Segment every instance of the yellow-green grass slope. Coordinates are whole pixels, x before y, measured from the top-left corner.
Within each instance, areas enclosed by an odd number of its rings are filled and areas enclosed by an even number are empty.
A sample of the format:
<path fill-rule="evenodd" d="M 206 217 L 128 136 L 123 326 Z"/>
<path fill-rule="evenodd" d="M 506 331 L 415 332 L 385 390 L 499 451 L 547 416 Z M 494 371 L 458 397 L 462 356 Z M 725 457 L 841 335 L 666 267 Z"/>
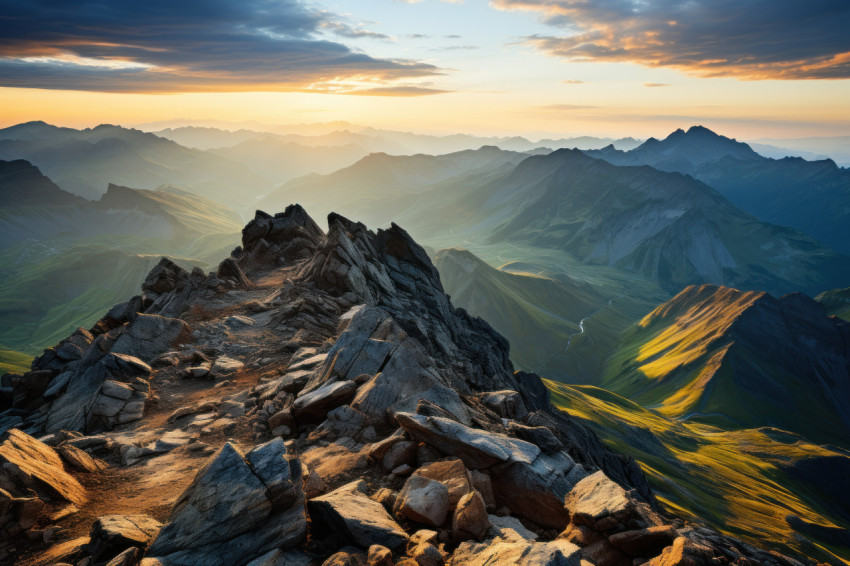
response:
<path fill-rule="evenodd" d="M 617 352 L 608 361 L 603 379 L 596 384 L 671 418 L 694 420 L 727 428 L 755 428 L 767 426 L 793 431 L 821 444 L 833 443 L 850 448 L 850 376 L 847 371 L 843 329 L 815 301 L 801 294 L 787 295 L 779 299 L 762 292 L 745 292 L 713 285 L 690 286 L 671 300 L 658 307 L 624 334 Z"/>
<path fill-rule="evenodd" d="M 771 428 L 729 430 L 703 423 L 675 420 L 605 390 L 591 386 L 573 386 L 546 380 L 556 406 L 583 420 L 596 431 L 607 445 L 619 452 L 633 457 L 638 461 L 662 504 L 672 511 L 706 523 L 721 531 L 767 548 L 799 553 L 835 564 L 850 563 L 850 550 L 843 530 L 849 527 L 846 482 L 840 481 L 850 464 L 847 452 L 841 449 L 817 445 L 798 435 Z M 823 465 L 838 468 L 831 474 L 818 472 Z M 790 522 L 806 527 L 792 528 Z"/>
<path fill-rule="evenodd" d="M 850 320 L 850 288 L 844 288 L 842 289 L 835 289 L 819 294 L 816 298 L 826 309 L 828 313 L 844 320 Z"/>
<path fill-rule="evenodd" d="M 23 373 L 29 370 L 33 356 L 12 350 L 7 349 L 0 345 L 0 375 L 7 373 Z"/>

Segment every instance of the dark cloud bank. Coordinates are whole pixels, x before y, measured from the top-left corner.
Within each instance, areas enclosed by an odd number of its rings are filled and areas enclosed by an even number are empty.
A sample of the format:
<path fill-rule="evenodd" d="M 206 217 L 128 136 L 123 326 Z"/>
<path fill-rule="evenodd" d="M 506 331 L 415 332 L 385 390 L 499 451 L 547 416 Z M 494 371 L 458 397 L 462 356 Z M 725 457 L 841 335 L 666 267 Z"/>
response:
<path fill-rule="evenodd" d="M 395 81 L 440 74 L 436 66 L 407 60 L 376 59 L 329 38 L 328 34 L 350 38 L 362 37 L 383 38 L 387 37 L 354 27 L 336 15 L 319 10 L 297 0 L 111 0 L 71 2 L 67 0 L 0 0 L 0 86 L 123 92 L 173 92 L 267 90 L 329 90 L 328 84 L 345 91 L 345 81 L 372 81 L 377 88 Z"/>

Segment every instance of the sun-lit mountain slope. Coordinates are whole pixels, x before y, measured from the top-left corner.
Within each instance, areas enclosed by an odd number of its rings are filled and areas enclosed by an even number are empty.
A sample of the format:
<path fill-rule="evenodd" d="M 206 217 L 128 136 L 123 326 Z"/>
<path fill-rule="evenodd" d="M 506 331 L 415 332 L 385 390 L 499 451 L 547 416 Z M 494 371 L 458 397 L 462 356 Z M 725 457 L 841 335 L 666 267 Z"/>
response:
<path fill-rule="evenodd" d="M 33 356 L 16 351 L 6 349 L 0 344 L 0 375 L 4 373 L 22 373 L 28 371 L 33 358 Z"/>
<path fill-rule="evenodd" d="M 850 287 L 847 288 L 835 289 L 823 292 L 814 298 L 822 304 L 829 314 L 836 316 L 844 320 L 850 320 Z"/>
<path fill-rule="evenodd" d="M 97 203 L 100 209 L 109 212 L 135 211 L 171 219 L 187 232 L 199 235 L 222 233 L 238 233 L 242 222 L 240 216 L 231 209 L 214 201 L 171 186 L 162 187 L 156 190 L 144 190 L 125 187 L 110 184 L 107 191 Z"/>
<path fill-rule="evenodd" d="M 791 550 L 834 564 L 850 563 L 850 517 L 846 479 L 850 469 L 850 453 L 840 448 L 818 445 L 799 435 L 768 427 L 733 430 L 698 422 L 677 420 L 641 406 L 624 397 L 593 386 L 577 386 L 545 381 L 556 406 L 581 419 L 598 434 L 609 447 L 635 458 L 647 476 L 659 500 L 668 508 L 755 544 L 768 544 L 773 550 Z"/>
<path fill-rule="evenodd" d="M 626 334 L 617 353 L 609 360 L 608 369 L 601 385 L 643 406 L 656 408 L 663 415 L 674 418 L 719 423 L 728 428 L 775 427 L 801 434 L 819 443 L 832 442 L 850 446 L 850 347 L 850 325 L 828 316 L 822 306 L 807 296 L 797 293 L 775 298 L 762 292 L 745 292 L 717 286 L 704 285 L 689 287 L 649 314 Z"/>

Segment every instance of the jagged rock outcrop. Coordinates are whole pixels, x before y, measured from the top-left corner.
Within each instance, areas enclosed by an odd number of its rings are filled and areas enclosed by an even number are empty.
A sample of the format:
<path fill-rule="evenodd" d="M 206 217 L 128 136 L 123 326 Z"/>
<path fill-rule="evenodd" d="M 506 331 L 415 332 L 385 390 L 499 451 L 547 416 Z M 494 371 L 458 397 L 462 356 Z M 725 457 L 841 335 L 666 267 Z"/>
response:
<path fill-rule="evenodd" d="M 56 391 L 57 397 L 50 406 L 44 426 L 46 432 L 65 430 L 92 431 L 141 419 L 145 403 L 150 393 L 149 379 L 152 369 L 138 358 L 124 354 L 110 353 L 90 366 L 77 369 L 68 379 L 64 390 Z M 61 379 L 61 374 L 54 379 Z"/>
<path fill-rule="evenodd" d="M 246 225 L 242 232 L 242 250 L 244 254 L 240 262 L 247 268 L 264 268 L 277 262 L 286 263 L 310 257 L 323 238 L 323 232 L 301 206 L 291 205 L 283 212 L 273 216 L 261 211 L 257 211 L 254 219 Z"/>
<path fill-rule="evenodd" d="M 246 564 L 277 548 L 283 549 L 297 546 L 306 538 L 307 524 L 301 480 L 301 465 L 297 458 L 288 458 L 283 441 L 276 439 L 256 447 L 244 456 L 230 443 L 225 444 L 197 476 L 194 481 L 178 500 L 166 524 L 154 540 L 147 554 L 166 564 L 216 564 L 227 565 Z"/>
<path fill-rule="evenodd" d="M 724 549 L 728 541 L 682 528 L 663 530 L 651 491 L 636 463 L 605 448 L 588 429 L 552 406 L 539 376 L 513 371 L 507 342 L 484 321 L 452 306 L 425 251 L 398 225 L 376 232 L 332 213 L 327 235 L 296 204 L 275 217 L 259 212 L 243 231 L 243 242 L 215 274 L 187 271 L 165 259 L 148 276 L 141 295 L 113 308 L 88 334 L 82 330 L 35 361 L 32 373 L 12 379 L 11 398 L 19 400 L 20 421 L 53 445 L 73 448 L 115 466 L 115 487 L 148 506 L 137 510 L 144 515 L 170 504 L 172 510 L 152 542 L 110 547 L 118 563 L 157 566 L 190 564 L 239 565 L 394 563 L 404 565 L 509 563 L 608 566 L 602 556 L 625 556 L 639 547 L 668 561 L 698 545 Z M 56 559 L 92 562 L 102 527 Z M 639 509 L 641 520 L 629 520 L 607 503 Z"/>

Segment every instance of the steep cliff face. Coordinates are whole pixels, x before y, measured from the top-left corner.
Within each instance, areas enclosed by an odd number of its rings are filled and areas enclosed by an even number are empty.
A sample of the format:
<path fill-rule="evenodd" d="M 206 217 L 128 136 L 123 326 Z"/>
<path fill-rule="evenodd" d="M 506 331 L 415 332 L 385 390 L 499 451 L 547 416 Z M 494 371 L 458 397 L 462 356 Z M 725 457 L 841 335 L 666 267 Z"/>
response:
<path fill-rule="evenodd" d="M 710 564 L 714 558 L 732 553 L 730 563 L 791 565 L 795 563 L 659 514 L 645 479 L 634 461 L 612 453 L 582 424 L 553 408 L 539 376 L 513 371 L 507 342 L 484 321 L 453 307 L 423 249 L 397 226 L 374 233 L 362 225 L 331 214 L 326 235 L 299 205 L 274 216 L 259 212 L 243 231 L 243 244 L 212 273 L 188 272 L 166 259 L 150 272 L 139 295 L 111 309 L 90 331 L 81 329 L 36 359 L 29 374 L 4 376 L 2 426 L 47 454 L 57 454 L 46 471 L 36 464 L 31 474 L 68 482 L 57 470 L 76 466 L 87 469 L 75 511 L 65 504 L 66 520 L 14 503 L 6 530 L 5 557 L 19 555 L 24 540 L 35 540 L 34 530 L 56 523 L 78 539 L 49 548 L 37 546 L 20 561 L 103 562 L 156 564 L 330 564 L 381 563 L 487 564 L 492 563 L 579 564 L 582 559 L 601 565 L 627 564 L 640 555 L 657 564 Z M 15 503 L 27 493 L 3 468 L 0 483 Z M 59 497 L 45 494 L 38 501 L 61 508 Z"/>

